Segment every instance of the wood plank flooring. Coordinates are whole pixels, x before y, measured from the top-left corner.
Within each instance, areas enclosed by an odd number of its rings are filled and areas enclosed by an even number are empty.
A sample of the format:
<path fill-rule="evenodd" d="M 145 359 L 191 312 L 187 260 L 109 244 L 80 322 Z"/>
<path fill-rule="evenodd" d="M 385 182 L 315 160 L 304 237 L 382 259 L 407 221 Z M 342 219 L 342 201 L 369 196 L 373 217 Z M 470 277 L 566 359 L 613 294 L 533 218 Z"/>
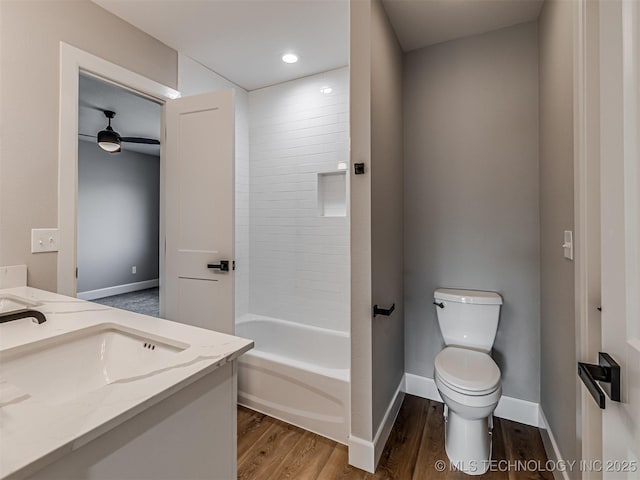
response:
<path fill-rule="evenodd" d="M 444 435 L 443 404 L 406 394 L 401 410 L 385 447 L 376 474 L 371 474 L 348 465 L 348 452 L 346 446 L 243 407 L 238 407 L 238 480 L 280 480 L 284 479 L 307 480 L 367 480 L 380 479 L 411 480 L 475 479 L 506 480 L 553 480 L 552 472 L 545 471 L 524 471 L 520 469 L 495 468 L 481 476 L 470 477 L 451 468 L 444 449 Z M 543 466 L 547 459 L 539 432 L 537 428 L 506 420 L 496 418 L 494 422 L 493 445 L 493 459 L 512 462 L 531 460 L 539 461 Z M 438 471 L 435 466 L 438 460 L 443 460 L 448 464 L 444 471 Z"/>

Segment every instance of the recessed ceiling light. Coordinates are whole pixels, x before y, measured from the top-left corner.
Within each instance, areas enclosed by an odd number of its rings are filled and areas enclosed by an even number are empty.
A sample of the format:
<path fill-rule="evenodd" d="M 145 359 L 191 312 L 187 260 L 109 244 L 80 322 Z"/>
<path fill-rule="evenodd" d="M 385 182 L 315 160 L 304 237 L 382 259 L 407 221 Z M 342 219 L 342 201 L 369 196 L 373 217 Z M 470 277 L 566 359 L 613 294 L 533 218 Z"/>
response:
<path fill-rule="evenodd" d="M 320 88 L 320 92 L 324 94 L 330 94 L 332 92 L 332 88 L 328 86 L 327 86 Z"/>
<path fill-rule="evenodd" d="M 287 53 L 289 54 L 284 54 L 282 57 L 282 61 L 286 63 L 291 64 L 296 63 L 298 60 L 298 56 L 292 53 Z"/>

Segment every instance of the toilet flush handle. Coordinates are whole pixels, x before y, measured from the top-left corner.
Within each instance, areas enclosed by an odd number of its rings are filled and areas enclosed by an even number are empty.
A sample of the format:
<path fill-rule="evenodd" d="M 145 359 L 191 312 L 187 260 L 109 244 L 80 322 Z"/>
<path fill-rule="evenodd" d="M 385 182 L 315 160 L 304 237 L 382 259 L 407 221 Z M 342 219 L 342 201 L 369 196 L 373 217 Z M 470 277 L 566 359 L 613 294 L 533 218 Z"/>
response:
<path fill-rule="evenodd" d="M 435 302 L 435 301 L 432 303 L 440 308 L 444 308 L 445 306 L 443 302 Z"/>

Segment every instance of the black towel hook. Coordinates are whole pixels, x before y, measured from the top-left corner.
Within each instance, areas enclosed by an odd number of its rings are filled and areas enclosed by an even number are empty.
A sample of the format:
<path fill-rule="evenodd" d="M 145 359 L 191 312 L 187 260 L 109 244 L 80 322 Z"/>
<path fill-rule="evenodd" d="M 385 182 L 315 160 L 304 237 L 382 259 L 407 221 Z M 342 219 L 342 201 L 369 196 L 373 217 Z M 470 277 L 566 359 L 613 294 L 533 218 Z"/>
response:
<path fill-rule="evenodd" d="M 373 317 L 376 317 L 377 315 L 390 316 L 393 312 L 395 309 L 395 302 L 389 309 L 385 309 L 378 307 L 378 304 L 374 305 L 373 312 Z"/>

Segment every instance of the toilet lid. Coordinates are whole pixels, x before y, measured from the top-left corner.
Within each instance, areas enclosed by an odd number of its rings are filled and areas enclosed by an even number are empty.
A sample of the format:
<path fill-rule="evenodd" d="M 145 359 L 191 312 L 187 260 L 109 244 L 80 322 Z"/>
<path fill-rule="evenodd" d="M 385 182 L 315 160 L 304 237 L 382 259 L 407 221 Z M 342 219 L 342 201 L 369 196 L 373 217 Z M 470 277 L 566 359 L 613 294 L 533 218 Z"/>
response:
<path fill-rule="evenodd" d="M 500 381 L 500 371 L 498 367 L 491 357 L 485 353 L 469 349 L 456 347 L 447 347 L 436 356 L 435 363 L 435 370 L 441 380 L 448 384 L 453 388 L 473 392 L 481 392 L 490 390 L 497 386 Z"/>

